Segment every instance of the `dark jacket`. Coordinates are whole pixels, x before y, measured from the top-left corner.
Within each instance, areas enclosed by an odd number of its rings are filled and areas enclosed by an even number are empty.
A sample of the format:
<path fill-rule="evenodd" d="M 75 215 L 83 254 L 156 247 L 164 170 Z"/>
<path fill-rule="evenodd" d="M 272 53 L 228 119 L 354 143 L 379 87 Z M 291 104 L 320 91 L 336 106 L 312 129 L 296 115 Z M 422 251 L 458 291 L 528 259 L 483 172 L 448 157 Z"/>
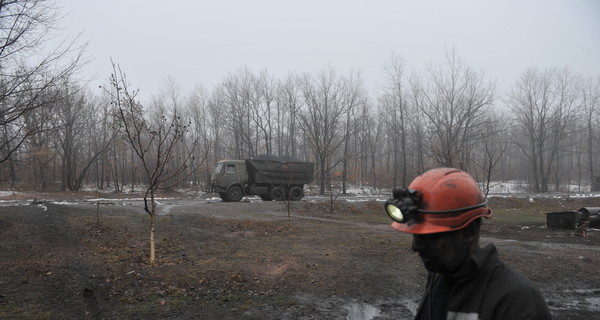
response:
<path fill-rule="evenodd" d="M 444 319 L 446 314 L 447 319 L 481 320 L 502 319 L 518 320 L 523 319 L 552 319 L 545 301 L 539 289 L 527 278 L 512 269 L 500 261 L 494 244 L 490 244 L 472 255 L 456 274 L 451 277 L 430 273 L 428 277 L 427 290 L 420 304 L 415 319 Z"/>

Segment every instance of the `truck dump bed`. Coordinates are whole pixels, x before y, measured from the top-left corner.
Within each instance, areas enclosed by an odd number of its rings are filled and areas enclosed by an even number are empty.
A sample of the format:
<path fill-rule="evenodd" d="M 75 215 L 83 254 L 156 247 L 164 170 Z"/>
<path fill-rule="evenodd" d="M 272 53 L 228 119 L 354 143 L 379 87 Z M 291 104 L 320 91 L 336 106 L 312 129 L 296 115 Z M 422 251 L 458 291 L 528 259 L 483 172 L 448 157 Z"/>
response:
<path fill-rule="evenodd" d="M 266 184 L 289 185 L 301 185 L 312 182 L 314 171 L 314 163 L 308 162 L 283 162 L 271 160 L 266 160 L 250 159 L 246 161 L 246 167 L 248 172 L 249 184 Z"/>

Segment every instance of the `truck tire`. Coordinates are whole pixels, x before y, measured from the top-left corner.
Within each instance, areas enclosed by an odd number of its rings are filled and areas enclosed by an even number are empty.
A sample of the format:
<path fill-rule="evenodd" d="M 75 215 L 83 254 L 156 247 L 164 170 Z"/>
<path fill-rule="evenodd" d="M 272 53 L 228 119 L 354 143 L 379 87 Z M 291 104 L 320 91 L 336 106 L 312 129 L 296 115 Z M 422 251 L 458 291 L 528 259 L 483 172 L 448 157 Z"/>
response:
<path fill-rule="evenodd" d="M 297 201 L 301 200 L 304 196 L 303 188 L 302 187 L 294 186 L 289 191 L 289 197 L 291 201 Z"/>
<path fill-rule="evenodd" d="M 286 196 L 286 193 L 284 188 L 280 186 L 274 186 L 271 190 L 270 195 L 273 200 L 277 201 L 281 201 L 285 200 Z"/>
<path fill-rule="evenodd" d="M 227 198 L 229 202 L 238 202 L 242 199 L 243 195 L 243 192 L 241 187 L 239 186 L 231 186 L 227 191 Z"/>

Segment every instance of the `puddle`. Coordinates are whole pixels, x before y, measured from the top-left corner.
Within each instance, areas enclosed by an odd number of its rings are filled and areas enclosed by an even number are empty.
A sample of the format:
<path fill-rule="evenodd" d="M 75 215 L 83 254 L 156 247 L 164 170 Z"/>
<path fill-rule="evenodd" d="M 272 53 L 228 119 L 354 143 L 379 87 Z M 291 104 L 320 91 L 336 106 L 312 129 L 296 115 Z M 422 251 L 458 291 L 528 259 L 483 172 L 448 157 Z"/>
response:
<path fill-rule="evenodd" d="M 600 297 L 597 296 L 600 292 L 600 288 L 593 289 L 560 290 L 550 295 L 550 299 L 548 299 L 550 309 L 565 310 L 577 310 L 600 311 Z"/>
<path fill-rule="evenodd" d="M 588 302 L 589 306 L 593 308 L 594 308 L 595 311 L 600 311 L 600 298 L 586 298 L 586 302 Z"/>
<path fill-rule="evenodd" d="M 370 320 L 380 315 L 380 311 L 379 308 L 366 304 L 360 304 L 352 303 L 345 307 L 348 311 L 347 320 Z"/>
<path fill-rule="evenodd" d="M 402 306 L 403 305 L 411 312 L 413 316 L 416 316 L 417 311 L 419 304 L 419 303 L 412 299 L 406 299 L 401 302 Z"/>
<path fill-rule="evenodd" d="M 161 205 L 157 207 L 157 215 L 162 216 L 169 215 L 172 209 L 177 206 L 171 204 L 159 204 Z"/>

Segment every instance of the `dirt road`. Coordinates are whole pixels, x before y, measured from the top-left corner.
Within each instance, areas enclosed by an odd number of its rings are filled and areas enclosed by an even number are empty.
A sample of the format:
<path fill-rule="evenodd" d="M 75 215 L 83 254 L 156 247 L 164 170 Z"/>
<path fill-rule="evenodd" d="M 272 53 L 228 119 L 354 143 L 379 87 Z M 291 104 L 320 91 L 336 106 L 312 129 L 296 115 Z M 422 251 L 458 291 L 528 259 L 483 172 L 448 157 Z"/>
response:
<path fill-rule="evenodd" d="M 232 203 L 191 199 L 160 199 L 157 232 L 157 264 L 148 265 L 149 218 L 137 200 L 97 200 L 98 195 L 77 194 L 59 195 L 22 195 L 20 202 L 0 203 L 0 319 L 412 319 L 425 282 L 425 273 L 417 256 L 410 249 L 411 237 L 392 230 L 379 202 L 338 202 L 333 213 L 325 202 L 294 202 L 289 209 L 284 203 L 255 201 Z M 546 230 L 542 211 L 567 205 L 586 206 L 598 201 L 572 203 L 549 199 L 536 203 L 494 198 L 490 200 L 497 216 L 483 225 L 482 244 L 495 243 L 503 260 L 532 279 L 541 288 L 556 319 L 592 319 L 600 310 L 600 273 L 596 270 L 600 264 L 600 232 L 593 230 L 588 241 L 574 236 L 572 230 Z M 519 211 L 534 212 L 524 218 Z"/>

